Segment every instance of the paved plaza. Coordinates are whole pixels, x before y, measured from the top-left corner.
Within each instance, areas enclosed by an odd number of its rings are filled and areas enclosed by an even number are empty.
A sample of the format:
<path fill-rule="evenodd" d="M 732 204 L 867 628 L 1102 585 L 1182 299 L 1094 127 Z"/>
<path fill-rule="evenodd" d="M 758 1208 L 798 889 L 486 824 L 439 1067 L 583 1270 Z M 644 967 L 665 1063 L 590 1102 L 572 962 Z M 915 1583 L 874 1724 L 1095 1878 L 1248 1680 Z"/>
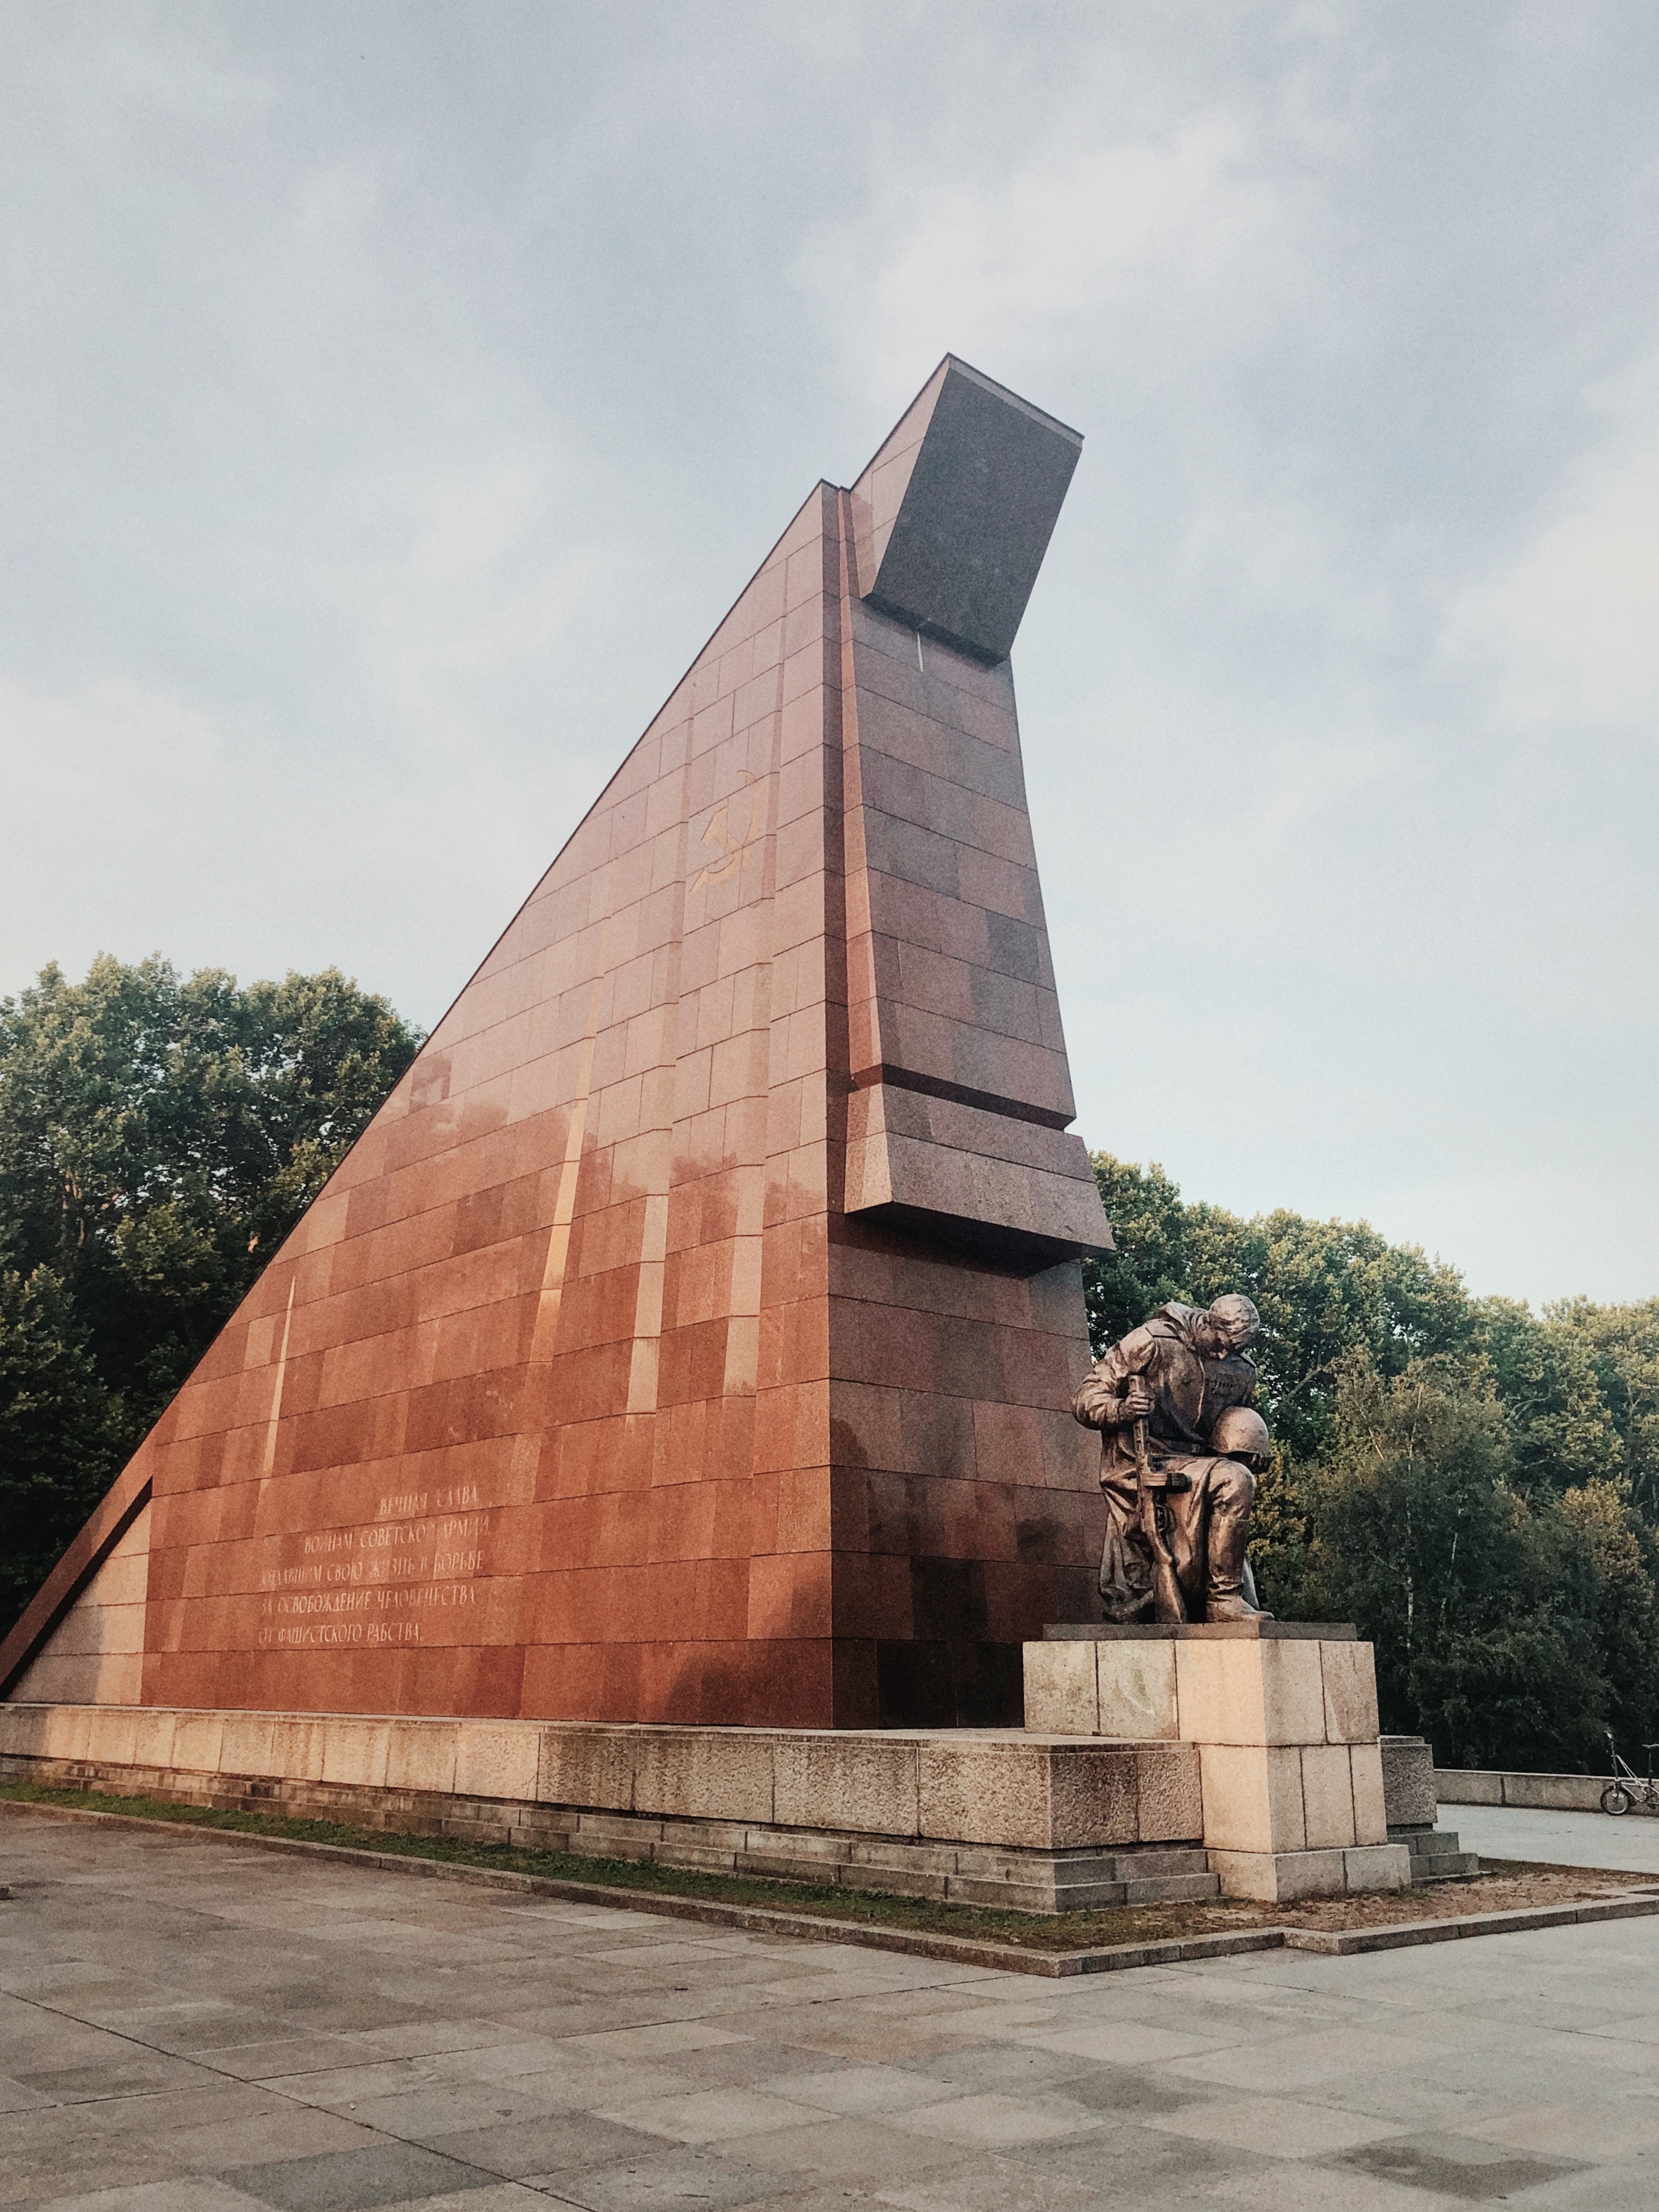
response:
<path fill-rule="evenodd" d="M 1446 1804 L 1440 1808 L 1439 1826 L 1457 1831 L 1464 1848 L 1486 1858 L 1531 1860 L 1577 1867 L 1608 1869 L 1659 1877 L 1659 1820 L 1633 1813 L 1617 1819 L 1595 1812 L 1554 1811 Z"/>
<path fill-rule="evenodd" d="M 1082 2212 L 1091 2207 L 1410 2212 L 1491 2202 L 1619 2212 L 1659 2203 L 1659 1919 L 1556 1930 L 1344 1959 L 1282 1953 L 1058 1982 L 716 1928 L 245 1848 L 176 1832 L 108 1829 L 9 1814 L 0 1822 L 0 2203 L 112 2212 L 341 2212 L 393 2204 L 497 2212 L 550 2202 L 611 2212 L 672 2207 L 908 2208 L 908 2212 Z"/>

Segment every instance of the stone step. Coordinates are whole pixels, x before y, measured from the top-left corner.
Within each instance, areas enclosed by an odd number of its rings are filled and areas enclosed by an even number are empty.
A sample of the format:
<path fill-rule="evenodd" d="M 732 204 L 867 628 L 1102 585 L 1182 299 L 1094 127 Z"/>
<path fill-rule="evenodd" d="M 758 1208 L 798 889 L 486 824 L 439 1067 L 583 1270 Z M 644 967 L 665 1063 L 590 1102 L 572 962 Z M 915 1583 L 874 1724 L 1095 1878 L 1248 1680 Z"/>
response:
<path fill-rule="evenodd" d="M 1123 1903 L 1123 1885 L 1085 1883 L 1063 1887 L 1036 1882 L 1022 1885 L 963 1875 L 949 1877 L 944 1894 L 951 1901 L 1000 1907 L 1044 1915 L 1079 1911 L 1094 1911 Z"/>
<path fill-rule="evenodd" d="M 1389 1829 L 1390 1840 L 1405 1844 L 1410 1854 L 1413 1884 L 1472 1877 L 1481 1870 L 1477 1855 L 1462 1850 L 1457 1832 L 1416 1827 Z"/>
<path fill-rule="evenodd" d="M 1412 1853 L 1413 1881 L 1461 1877 L 1479 1871 L 1480 1864 L 1477 1856 L 1459 1848 L 1457 1837 L 1452 1835 L 1431 1850 Z"/>
<path fill-rule="evenodd" d="M 1404 1843 L 1414 1856 L 1431 1856 L 1448 1851 L 1455 1852 L 1461 1849 L 1456 1832 L 1419 1827 L 1389 1827 L 1388 1832 L 1389 1841 Z"/>
<path fill-rule="evenodd" d="M 1203 1848 L 1164 1847 L 1133 1852 L 1119 1852 L 1112 1855 L 1113 1879 L 1129 1882 L 1209 1873 L 1207 1853 Z"/>
<path fill-rule="evenodd" d="M 1210 1872 L 1170 1875 L 1126 1882 L 1124 1903 L 1130 1905 L 1204 1901 L 1221 1895 L 1220 1877 Z"/>
<path fill-rule="evenodd" d="M 1413 1886 L 1421 1886 L 1434 1882 L 1475 1876 L 1482 1871 L 1478 1856 L 1472 1853 L 1455 1853 L 1413 1863 Z"/>
<path fill-rule="evenodd" d="M 967 1903 L 1009 1905 L 1019 1910 L 1046 1913 L 1091 1911 L 1120 1906 L 1209 1901 L 1220 1894 L 1219 1877 L 1207 1873 L 1166 1876 L 1158 1880 L 1124 1882 L 1075 1878 L 1020 1885 L 963 1875 L 950 1877 L 944 1893 L 951 1899 Z"/>

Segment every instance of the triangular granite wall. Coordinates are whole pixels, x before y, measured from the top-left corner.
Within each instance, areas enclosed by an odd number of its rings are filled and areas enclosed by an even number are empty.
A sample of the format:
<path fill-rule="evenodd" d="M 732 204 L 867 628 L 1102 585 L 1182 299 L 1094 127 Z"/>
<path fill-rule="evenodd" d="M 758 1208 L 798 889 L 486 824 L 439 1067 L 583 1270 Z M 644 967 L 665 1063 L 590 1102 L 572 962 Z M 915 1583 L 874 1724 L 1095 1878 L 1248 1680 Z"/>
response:
<path fill-rule="evenodd" d="M 714 637 L 149 1437 L 0 1655 L 0 1683 L 30 1697 L 30 1659 L 72 1649 L 101 1563 L 150 1498 L 140 1701 L 156 1705 L 858 1726 L 1018 1718 L 1019 1644 L 1051 1619 L 1087 1613 L 1097 1505 L 1095 1454 L 1066 1407 L 1088 1358 L 1078 1256 L 1109 1242 L 1073 1111 L 1024 793 L 1008 650 L 1075 460 L 1076 435 L 948 358 L 854 490 L 815 489 Z"/>

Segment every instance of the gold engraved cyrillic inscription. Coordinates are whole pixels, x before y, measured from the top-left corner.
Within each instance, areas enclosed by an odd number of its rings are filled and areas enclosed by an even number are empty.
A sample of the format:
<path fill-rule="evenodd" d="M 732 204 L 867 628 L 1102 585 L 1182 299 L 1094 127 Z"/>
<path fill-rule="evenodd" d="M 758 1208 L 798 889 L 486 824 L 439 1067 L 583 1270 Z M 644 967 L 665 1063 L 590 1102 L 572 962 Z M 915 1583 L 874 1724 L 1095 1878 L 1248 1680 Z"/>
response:
<path fill-rule="evenodd" d="M 300 1557 L 261 1570 L 258 1643 L 265 1646 L 362 1645 L 420 1641 L 423 1616 L 465 1613 L 477 1601 L 474 1578 L 485 1571 L 489 1509 L 483 1506 L 477 1485 L 386 1493 L 379 1499 L 374 1522 L 358 1527 L 317 1531 L 298 1538 Z"/>

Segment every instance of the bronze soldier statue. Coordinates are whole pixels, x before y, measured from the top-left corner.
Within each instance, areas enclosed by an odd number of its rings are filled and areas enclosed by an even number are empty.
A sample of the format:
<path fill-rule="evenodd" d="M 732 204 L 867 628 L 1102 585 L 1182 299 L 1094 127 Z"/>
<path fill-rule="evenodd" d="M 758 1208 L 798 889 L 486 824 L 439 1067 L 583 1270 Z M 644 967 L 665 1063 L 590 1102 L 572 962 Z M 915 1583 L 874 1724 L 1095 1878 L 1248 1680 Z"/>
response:
<path fill-rule="evenodd" d="M 1260 1315 L 1249 1297 L 1229 1294 L 1203 1310 L 1171 1301 L 1097 1361 L 1073 1401 L 1076 1419 L 1103 1432 L 1103 1484 L 1109 1513 L 1099 1584 L 1106 1620 L 1115 1622 L 1175 1620 L 1220 1622 L 1261 1618 L 1246 1555 L 1256 1476 L 1270 1463 L 1270 1442 L 1265 1423 L 1251 1408 L 1258 1373 L 1245 1351 L 1261 1330 Z"/>

